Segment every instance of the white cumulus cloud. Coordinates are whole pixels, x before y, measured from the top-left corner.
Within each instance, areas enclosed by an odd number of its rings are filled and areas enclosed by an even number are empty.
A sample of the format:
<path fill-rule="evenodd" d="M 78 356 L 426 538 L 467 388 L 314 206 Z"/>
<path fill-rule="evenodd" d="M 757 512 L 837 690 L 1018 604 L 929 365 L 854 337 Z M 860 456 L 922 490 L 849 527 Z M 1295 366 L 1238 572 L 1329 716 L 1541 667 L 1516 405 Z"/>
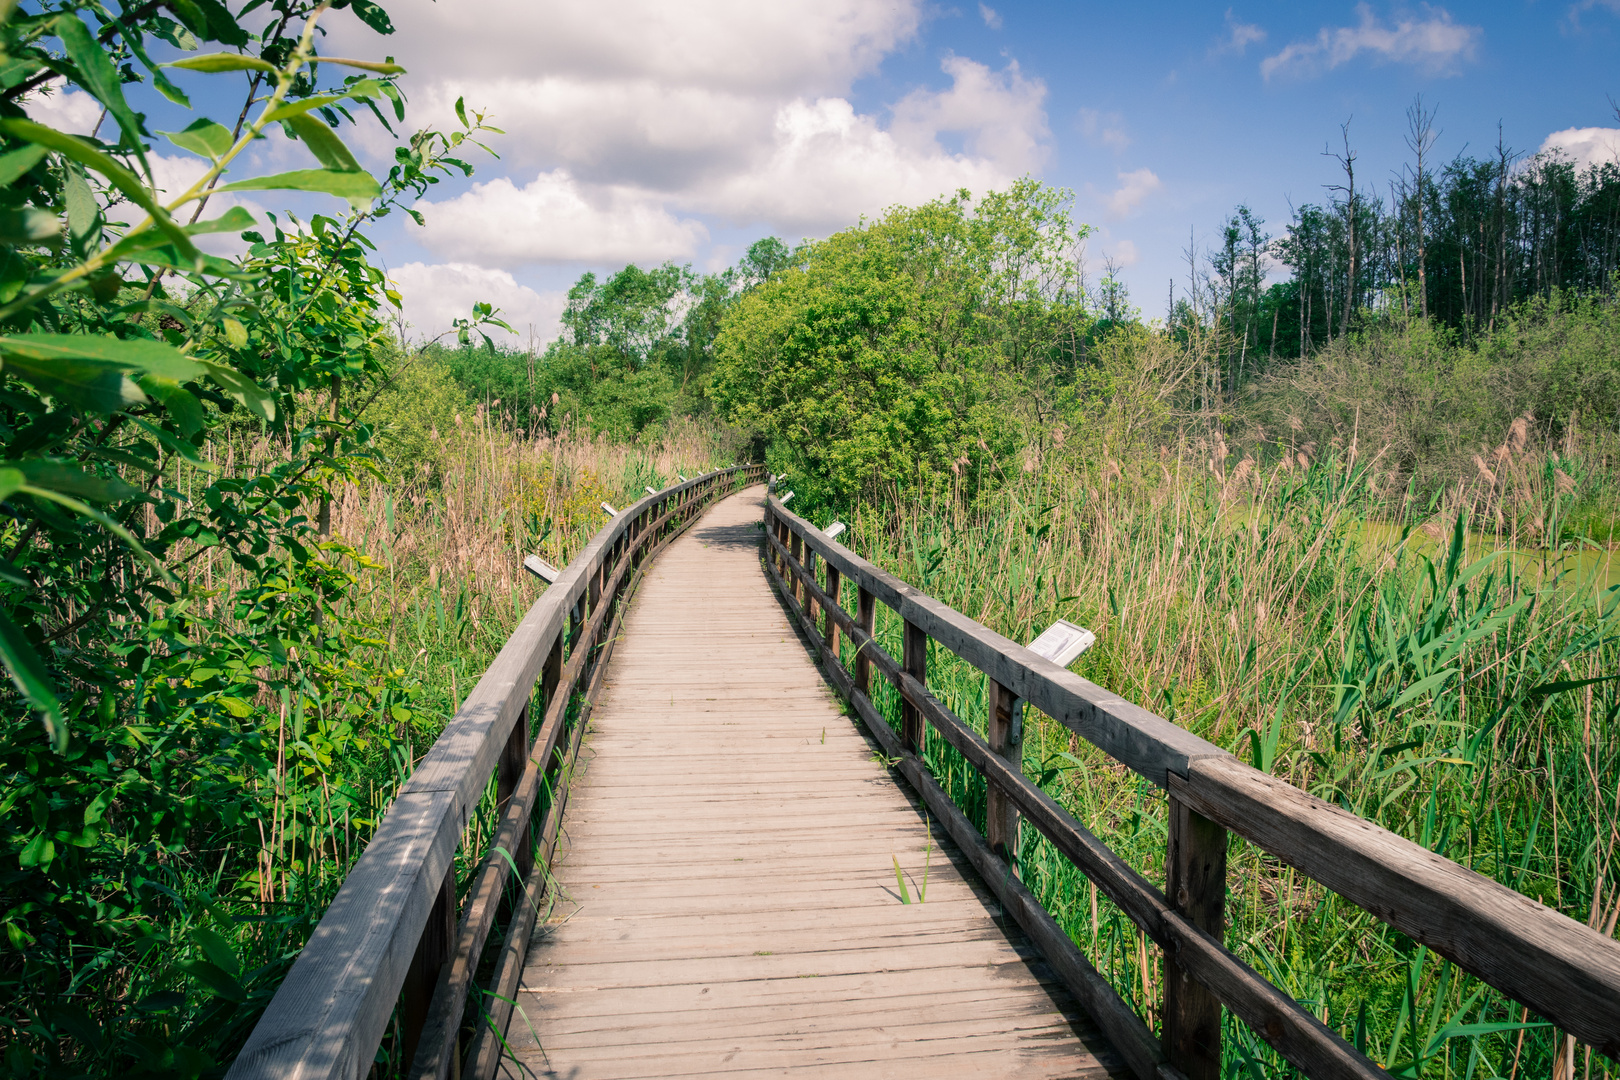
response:
<path fill-rule="evenodd" d="M 1103 112 L 1097 109 L 1082 107 L 1076 115 L 1076 128 L 1090 141 L 1100 143 L 1118 153 L 1130 146 L 1131 140 L 1125 129 L 1123 116 L 1116 112 Z"/>
<path fill-rule="evenodd" d="M 1107 203 L 1110 213 L 1117 218 L 1127 216 L 1151 194 L 1162 186 L 1160 179 L 1148 167 L 1126 172 L 1119 172 L 1118 177 L 1120 186 L 1109 196 Z"/>
<path fill-rule="evenodd" d="M 1001 29 L 1003 25 L 1002 16 L 993 8 L 981 2 L 978 6 L 979 13 L 986 26 L 992 29 Z"/>
<path fill-rule="evenodd" d="M 527 264 L 583 261 L 600 263 L 653 262 L 690 257 L 707 237 L 707 229 L 698 221 L 678 219 L 659 201 L 635 189 L 610 186 L 586 189 L 564 169 L 543 172 L 521 188 L 505 177 L 473 185 L 468 192 L 441 202 L 420 201 L 416 208 L 427 217 L 423 241 L 433 251 L 458 260 L 472 260 L 489 267 L 513 267 Z"/>
<path fill-rule="evenodd" d="M 1380 20 L 1368 4 L 1357 4 L 1358 24 L 1352 27 L 1323 27 L 1314 39 L 1292 42 L 1277 53 L 1262 60 L 1259 71 L 1267 81 L 1278 75 L 1306 77 L 1329 71 L 1366 54 L 1382 62 L 1408 63 L 1437 74 L 1454 70 L 1458 62 L 1472 59 L 1483 36 L 1483 28 L 1458 23 L 1445 8 L 1425 8 L 1425 18 L 1405 14 L 1389 26 Z"/>
<path fill-rule="evenodd" d="M 25 112 L 35 121 L 73 134 L 89 136 L 95 128 L 103 111 L 99 101 L 88 93 L 63 87 L 59 81 L 54 81 L 32 94 L 25 103 Z"/>
<path fill-rule="evenodd" d="M 1561 150 L 1582 168 L 1611 162 L 1620 163 L 1620 128 L 1589 127 L 1568 129 L 1550 134 L 1540 147 L 1540 152 L 1545 153 Z"/>
<path fill-rule="evenodd" d="M 1267 37 L 1267 32 L 1257 24 L 1244 23 L 1235 17 L 1233 9 L 1228 8 L 1225 14 L 1225 28 L 1222 35 L 1211 48 L 1211 55 L 1231 54 L 1242 55 L 1249 45 L 1261 42 Z"/>
<path fill-rule="evenodd" d="M 478 161 L 481 183 L 457 197 L 437 196 L 420 207 L 430 218 L 425 242 L 439 257 L 507 268 L 533 263 L 597 263 L 693 257 L 709 239 L 704 222 L 757 226 L 788 236 L 821 235 L 898 202 L 919 202 L 965 187 L 981 193 L 1040 167 L 1048 151 L 1044 84 L 1009 62 L 998 70 L 965 57 L 947 56 L 941 65 L 950 85 L 907 92 L 885 113 L 858 111 L 851 103 L 852 84 L 914 38 L 927 10 L 922 0 L 780 0 L 698 0 L 677 6 L 652 0 L 610 0 L 589 6 L 548 0 L 485 0 L 474 17 L 457 5 L 402 0 L 388 9 L 398 31 L 387 47 L 413 61 L 406 83 L 416 124 L 449 118 L 458 97 L 509 133 L 493 138 L 503 162 Z M 335 17 L 330 49 L 354 53 L 377 45 Z"/>
<path fill-rule="evenodd" d="M 488 331 L 493 340 L 526 345 L 532 335 L 540 345 L 557 336 L 567 296 L 564 292 L 538 292 L 517 282 L 510 273 L 466 263 L 426 264 L 412 261 L 390 272 L 389 277 L 402 296 L 404 316 L 409 326 L 408 337 L 413 340 L 433 339 L 451 329 L 456 319 L 470 317 L 473 305 L 481 301 L 496 306 L 499 317 L 514 328 L 515 338 L 496 330 Z"/>

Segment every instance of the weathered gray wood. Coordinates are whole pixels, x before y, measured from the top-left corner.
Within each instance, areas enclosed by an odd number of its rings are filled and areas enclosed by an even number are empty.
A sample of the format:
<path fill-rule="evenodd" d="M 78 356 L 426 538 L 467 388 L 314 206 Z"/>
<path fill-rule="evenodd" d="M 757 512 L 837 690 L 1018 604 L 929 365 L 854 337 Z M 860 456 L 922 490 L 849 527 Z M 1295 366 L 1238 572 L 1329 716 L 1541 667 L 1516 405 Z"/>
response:
<path fill-rule="evenodd" d="M 1008 767 L 1022 772 L 1022 739 L 1021 724 L 1015 724 L 1016 697 L 1009 691 L 991 678 L 988 682 L 987 720 L 988 748 L 1008 763 Z M 1019 846 L 1018 809 L 997 784 L 989 783 L 987 787 L 986 841 L 1010 865 L 1016 866 Z"/>
<path fill-rule="evenodd" d="M 838 659 L 840 654 L 840 626 L 835 612 L 842 613 L 840 602 L 841 576 L 839 570 L 832 563 L 826 563 L 827 580 L 826 591 L 830 605 L 825 614 L 824 625 L 822 629 L 828 651 L 833 659 Z"/>
<path fill-rule="evenodd" d="M 926 685 L 928 637 L 921 627 L 907 621 L 903 627 L 903 665 L 905 673 L 921 684 Z M 923 752 L 926 743 L 925 726 L 918 710 L 907 700 L 902 699 L 902 742 L 907 749 L 919 754 Z"/>
<path fill-rule="evenodd" d="M 771 499 L 771 511 L 789 525 L 792 535 L 892 608 L 907 622 L 917 625 L 932 640 L 962 657 L 1035 707 L 1161 787 L 1165 786 L 1170 771 L 1185 776 L 1189 762 L 1208 757 L 1229 757 L 1228 753 L 1159 717 L 1050 662 L 948 607 L 849 551 Z"/>
<path fill-rule="evenodd" d="M 583 598 L 608 549 L 620 538 L 628 524 L 623 515 L 606 525 L 533 606 L 407 782 L 229 1070 L 232 1080 L 267 1077 L 307 1080 L 357 1080 L 369 1070 L 450 865 L 450 859 L 570 610 Z M 763 471 L 760 467 L 741 467 L 714 474 L 724 483 Z M 710 479 L 704 476 L 685 485 L 695 490 Z"/>
<path fill-rule="evenodd" d="M 975 864 L 982 880 L 994 891 L 1004 908 L 1031 938 L 1138 1078 L 1177 1077 L 1148 1029 L 1101 974 L 1082 955 L 1076 945 L 975 830 L 912 751 L 907 748 L 840 664 L 827 664 L 823 668 L 839 692 L 845 695 L 888 759 L 947 828 L 952 837 Z M 804 613 L 789 600 L 790 609 L 804 629 L 807 622 Z"/>
<path fill-rule="evenodd" d="M 854 664 L 853 679 L 855 688 L 865 694 L 870 694 L 870 680 L 871 662 L 866 643 L 871 641 L 874 627 L 876 596 L 862 584 L 858 589 L 858 610 L 851 629 L 858 629 L 863 636 L 860 640 L 852 633 L 851 640 L 857 649 Z"/>
<path fill-rule="evenodd" d="M 1491 984 L 1611 1058 L 1620 1057 L 1620 944 L 1514 891 L 1268 775 L 1233 762 L 1198 762 L 1186 781 L 1172 781 L 1172 794 L 1200 813 L 1226 826 Z"/>
<path fill-rule="evenodd" d="M 622 624 L 624 605 L 604 605 L 597 610 L 587 630 L 589 642 L 601 642 L 600 650 L 583 649 L 570 657 L 558 680 L 562 692 L 552 696 L 540 734 L 530 752 L 528 766 L 492 844 L 462 928 L 468 940 L 438 1001 L 441 1026 L 460 1016 L 469 981 L 490 926 L 488 912 L 494 910 L 488 890 L 501 888 L 507 864 L 500 852 L 518 832 L 518 812 L 526 815 L 538 792 L 539 775 L 549 768 L 554 792 L 540 840 L 541 858 L 536 873 L 525 868 L 523 894 L 533 906 L 538 903 L 570 788 L 572 766 Z M 497 963 L 493 992 L 477 1011 L 485 1018 L 468 1052 L 469 1076 L 484 1076 L 491 1071 L 511 1015 L 511 992 L 534 924 L 533 913 L 518 913 L 511 923 Z M 646 572 L 646 565 L 669 544 L 677 532 L 639 552 L 624 554 L 608 580 L 617 582 L 632 564 L 637 567 L 623 588 L 623 595 L 631 595 Z M 454 1029 L 434 1029 L 440 1038 L 433 1057 L 413 1069 L 413 1079 L 443 1078 L 454 1050 Z M 567 720 L 569 704 L 590 656 L 589 673 L 569 747 L 553 756 L 557 740 Z M 613 621 L 604 629 L 602 623 L 611 611 Z M 680 521 L 681 532 L 695 518 Z M 658 523 L 676 516 L 669 512 Z"/>
<path fill-rule="evenodd" d="M 983 888 L 961 878 L 949 839 L 911 807 L 826 691 L 761 574 L 755 512 L 728 502 L 656 563 L 628 611 L 568 806 L 567 845 L 555 869 L 571 903 L 560 909 L 531 953 L 520 999 L 541 1046 L 528 1045 L 528 1025 L 514 1019 L 508 1034 L 523 1061 L 505 1075 L 719 1075 L 752 1061 L 782 1070 L 849 1067 L 856 1077 L 883 1061 L 895 1072 L 949 1075 L 1099 1076 L 1107 1070 L 1074 1035 L 1091 1029 L 1016 934 L 1011 942 L 985 909 Z M 931 1017 L 927 1004 L 896 1024 L 884 1003 L 935 992 L 971 993 L 985 1020 Z M 891 860 L 898 861 L 915 891 L 928 858 L 928 902 L 900 904 Z M 842 998 L 849 1004 L 808 1036 L 806 1012 Z M 817 790 L 777 794 L 775 776 L 815 776 Z M 709 754 L 701 763 L 665 763 L 664 749 L 681 745 Z M 771 796 L 728 803 L 758 776 Z M 707 702 L 723 684 L 739 689 L 723 701 Z M 782 862 L 749 862 L 765 850 Z M 702 633 L 691 632 L 693 612 L 701 612 Z M 737 1008 L 749 1010 L 747 1023 L 731 1022 Z"/>
<path fill-rule="evenodd" d="M 1169 800 L 1166 893 L 1176 910 L 1192 924 L 1218 942 L 1224 940 L 1225 920 L 1227 831 L 1173 797 Z M 1219 998 L 1180 967 L 1167 952 L 1164 963 L 1162 1041 L 1167 1058 L 1191 1080 L 1221 1080 L 1222 1005 Z"/>
<path fill-rule="evenodd" d="M 928 722 L 992 783 L 998 783 L 1019 806 L 1026 820 L 1044 834 L 1190 976 L 1211 991 L 1237 1016 L 1308 1076 L 1315 1078 L 1357 1078 L 1367 1080 L 1385 1075 L 1382 1070 L 1226 949 L 1224 945 L 1172 907 L 1163 895 L 1045 793 L 994 754 L 977 734 L 913 679 L 902 674 L 901 692 L 915 703 Z"/>
<path fill-rule="evenodd" d="M 454 866 L 445 874 L 408 969 L 400 996 L 400 1024 L 404 1059 L 409 1062 L 415 1056 L 435 986 L 450 955 L 455 930 L 456 900 Z"/>

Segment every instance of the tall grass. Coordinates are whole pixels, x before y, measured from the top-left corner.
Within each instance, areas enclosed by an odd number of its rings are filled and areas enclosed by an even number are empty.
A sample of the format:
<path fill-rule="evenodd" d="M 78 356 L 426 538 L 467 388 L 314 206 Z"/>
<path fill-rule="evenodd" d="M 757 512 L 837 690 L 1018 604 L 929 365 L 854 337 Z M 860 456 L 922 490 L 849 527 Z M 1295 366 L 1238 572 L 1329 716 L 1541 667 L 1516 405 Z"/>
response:
<path fill-rule="evenodd" d="M 63 981 L 71 989 L 13 1006 L 44 1018 L 64 1060 L 80 1071 L 125 1067 L 134 1058 L 150 1070 L 192 1076 L 216 1068 L 238 1047 L 418 762 L 544 586 L 521 569 L 524 555 L 536 552 L 563 567 L 608 520 L 599 503 L 625 506 L 654 488 L 724 465 L 724 448 L 698 427 L 677 427 L 658 445 L 628 447 L 570 433 L 537 440 L 517 440 L 472 409 L 435 436 L 436 468 L 423 470 L 416 461 L 383 461 L 372 481 L 339 489 L 324 511 L 331 532 L 322 549 L 337 588 L 323 610 L 326 639 L 304 656 L 297 647 L 243 678 L 259 692 L 232 699 L 232 713 L 258 738 L 274 766 L 241 776 L 233 798 L 257 810 L 258 826 L 203 835 L 162 859 L 163 881 L 125 883 L 118 887 L 160 889 L 172 902 L 139 935 L 93 955 L 80 949 Z M 232 634 L 264 607 L 239 602 L 256 580 L 202 537 L 180 559 L 216 634 Z M 246 476 L 267 472 L 283 457 L 275 442 L 245 432 L 220 447 L 213 461 L 176 465 L 163 481 L 169 497 L 189 498 L 202 468 Z M 466 890 L 495 823 L 493 779 L 457 854 L 458 889 Z M 391 1035 L 382 1048 L 389 1068 L 398 1039 Z M 301 509 L 314 522 L 324 509 L 313 504 Z"/>
<path fill-rule="evenodd" d="M 976 507 L 895 503 L 851 510 L 850 546 L 979 621 L 1024 642 L 1057 616 L 1077 620 L 1099 634 L 1075 670 L 1283 778 L 1612 935 L 1620 909 L 1615 853 L 1620 808 L 1620 586 L 1605 585 L 1606 565 L 1517 556 L 1512 521 L 1539 521 L 1533 540 L 1554 537 L 1563 485 L 1521 444 L 1507 447 L 1488 489 L 1463 484 L 1448 505 L 1417 505 L 1380 491 L 1378 463 L 1329 452 L 1259 470 L 1251 458 L 1228 471 L 1200 446 L 1094 470 L 1055 457 Z M 1397 1076 L 1612 1077 L 1618 1070 L 1396 931 L 1237 839 L 1231 847 L 1228 946 Z M 1150 880 L 1162 883 L 1166 833 L 1163 793 L 1043 717 L 1029 720 L 1023 768 Z M 1144 1019 L 1157 1025 L 1162 959 L 1130 922 L 1038 835 L 1025 828 L 1020 874 Z M 929 686 L 960 715 L 984 725 L 984 676 L 938 646 L 929 657 Z M 932 769 L 971 818 L 983 823 L 984 782 L 940 739 L 926 751 Z M 1229 1076 L 1289 1076 L 1293 1071 L 1243 1026 L 1229 1022 L 1225 1065 Z M 1466 538 L 1461 523 L 1503 512 L 1503 533 Z M 878 636 L 898 656 L 900 622 L 880 604 Z M 897 726 L 898 698 L 885 684 L 875 697 Z M 1437 545 L 1430 532 L 1451 514 Z"/>

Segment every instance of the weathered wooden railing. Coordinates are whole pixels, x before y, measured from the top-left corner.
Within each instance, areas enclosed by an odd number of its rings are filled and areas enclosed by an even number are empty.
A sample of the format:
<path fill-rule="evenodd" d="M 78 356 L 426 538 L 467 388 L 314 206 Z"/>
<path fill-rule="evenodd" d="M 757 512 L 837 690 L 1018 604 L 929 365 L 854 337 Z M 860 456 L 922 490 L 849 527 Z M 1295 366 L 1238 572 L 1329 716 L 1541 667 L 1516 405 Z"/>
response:
<path fill-rule="evenodd" d="M 619 599 L 635 586 L 649 560 L 718 497 L 764 477 L 760 465 L 725 468 L 649 495 L 618 513 L 535 603 L 406 783 L 227 1074 L 230 1080 L 358 1080 L 369 1072 L 389 1024 L 396 1018 L 412 1080 L 488 1080 L 494 1073 L 531 932 L 544 895 L 572 763 L 622 615 Z M 454 855 L 494 776 L 497 823 L 458 915 Z M 508 926 L 487 992 L 472 984 L 512 879 L 521 879 L 521 893 L 507 900 Z M 469 992 L 480 995 L 475 1012 L 480 1019 L 463 1059 L 459 1046 Z M 542 788 L 551 795 L 539 837 L 529 835 Z M 531 732 L 530 709 L 542 718 Z"/>
<path fill-rule="evenodd" d="M 1219 1078 L 1223 1005 L 1308 1077 L 1367 1079 L 1389 1075 L 1223 945 L 1228 831 L 1236 833 L 1447 958 L 1610 1058 L 1620 1058 L 1620 944 L 1514 891 L 1243 763 L 1223 750 L 1036 655 L 853 554 L 770 497 L 766 506 L 767 567 L 838 690 L 849 699 L 871 733 L 1139 1077 Z M 1168 792 L 1166 889 L 1157 889 L 1023 774 L 1016 701 L 1022 699 Z M 1039 831 L 1162 948 L 1166 961 L 1160 1042 L 1012 872 L 1020 818 Z M 927 688 L 928 642 L 933 641 L 969 663 L 989 678 L 988 741 L 946 708 Z M 931 727 L 988 781 L 987 830 L 982 836 L 934 779 L 919 755 Z M 875 603 L 882 602 L 903 619 L 902 656 L 897 663 L 873 638 Z M 895 685 L 901 698 L 901 732 L 896 736 L 870 699 L 873 668 Z M 852 673 L 841 663 L 840 634 L 856 646 Z M 843 582 L 857 586 L 853 616 L 840 605 Z"/>

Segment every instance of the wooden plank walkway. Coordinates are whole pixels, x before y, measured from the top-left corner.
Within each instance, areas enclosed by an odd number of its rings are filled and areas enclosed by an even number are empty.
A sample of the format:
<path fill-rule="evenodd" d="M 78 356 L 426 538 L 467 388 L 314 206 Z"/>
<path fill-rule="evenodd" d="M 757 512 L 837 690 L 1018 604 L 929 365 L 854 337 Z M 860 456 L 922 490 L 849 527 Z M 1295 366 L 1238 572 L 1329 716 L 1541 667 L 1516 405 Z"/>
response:
<path fill-rule="evenodd" d="M 585 744 L 556 861 L 561 898 L 531 949 L 508 1041 L 518 1057 L 503 1063 L 504 1076 L 590 1080 L 631 1077 L 807 1075 L 841 1077 L 1097 1077 L 1125 1075 L 1121 1064 L 957 854 L 881 764 L 855 722 L 841 713 L 765 577 L 759 558 L 761 487 L 723 501 L 654 563 L 628 613 Z M 893 860 L 905 871 L 912 904 L 900 902 Z"/>

